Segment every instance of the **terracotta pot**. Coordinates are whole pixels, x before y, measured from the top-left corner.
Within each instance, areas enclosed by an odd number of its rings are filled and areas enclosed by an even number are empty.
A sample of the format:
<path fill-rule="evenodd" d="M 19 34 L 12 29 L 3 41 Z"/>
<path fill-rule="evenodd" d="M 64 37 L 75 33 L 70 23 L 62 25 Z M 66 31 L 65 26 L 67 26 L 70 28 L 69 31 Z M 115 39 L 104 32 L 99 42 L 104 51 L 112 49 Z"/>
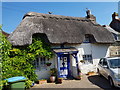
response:
<path fill-rule="evenodd" d="M 62 83 L 63 79 L 59 78 L 58 79 L 58 83 Z"/>
<path fill-rule="evenodd" d="M 56 77 L 54 76 L 50 76 L 50 80 L 52 83 L 55 82 Z"/>
<path fill-rule="evenodd" d="M 91 75 L 95 75 L 95 72 L 88 72 L 88 75 L 91 76 Z"/>
<path fill-rule="evenodd" d="M 47 80 L 39 80 L 39 84 L 42 84 L 47 83 Z"/>
<path fill-rule="evenodd" d="M 81 76 L 78 76 L 77 79 L 81 80 Z"/>

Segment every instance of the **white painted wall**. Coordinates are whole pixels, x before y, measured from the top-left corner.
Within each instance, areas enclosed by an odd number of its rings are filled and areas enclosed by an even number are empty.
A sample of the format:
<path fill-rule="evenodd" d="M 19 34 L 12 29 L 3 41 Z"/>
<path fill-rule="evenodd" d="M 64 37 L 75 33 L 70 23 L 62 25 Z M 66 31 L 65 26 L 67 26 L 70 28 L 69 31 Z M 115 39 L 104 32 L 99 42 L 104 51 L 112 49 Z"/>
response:
<path fill-rule="evenodd" d="M 70 63 L 71 63 L 70 67 L 71 71 L 71 75 L 74 77 L 77 77 L 77 71 L 76 62 L 75 58 L 71 55 L 70 56 Z"/>
<path fill-rule="evenodd" d="M 77 47 L 78 51 L 79 50 L 78 56 L 79 60 L 83 60 L 83 59 L 82 55 L 87 54 L 92 54 L 93 62 L 93 64 L 84 64 L 80 65 L 79 63 L 79 68 L 80 68 L 83 74 L 87 74 L 87 72 L 91 71 L 95 71 L 96 73 L 97 69 L 97 66 L 100 59 L 100 58 L 105 57 L 109 57 L 109 45 L 103 44 L 96 44 L 84 43 L 82 44 L 78 46 Z"/>
<path fill-rule="evenodd" d="M 49 60 L 49 62 L 53 63 L 50 65 L 52 66 L 46 66 L 46 69 L 35 70 L 36 75 L 37 75 L 39 80 L 42 79 L 48 79 L 50 76 L 50 69 L 52 68 L 56 68 L 57 63 L 56 65 L 57 61 L 56 63 L 57 60 L 56 55 L 55 57 Z"/>
<path fill-rule="evenodd" d="M 79 45 L 66 45 L 66 47 L 74 47 L 79 50 L 78 55 L 79 68 L 80 68 L 83 74 L 87 74 L 87 72 L 92 71 L 96 71 L 97 66 L 100 59 L 100 58 L 105 57 L 109 57 L 109 45 L 105 44 L 95 44 L 87 43 L 83 43 Z M 93 62 L 93 64 L 82 64 L 81 65 L 80 60 L 83 60 L 83 57 L 82 56 L 86 54 L 92 54 Z M 74 65 L 73 73 L 72 71 L 74 77 L 75 75 L 76 77 L 76 71 L 75 73 L 76 69 L 75 67 L 76 67 L 75 60 L 73 59 L 72 58 L 73 62 L 72 60 L 73 65 L 72 68 Z"/>

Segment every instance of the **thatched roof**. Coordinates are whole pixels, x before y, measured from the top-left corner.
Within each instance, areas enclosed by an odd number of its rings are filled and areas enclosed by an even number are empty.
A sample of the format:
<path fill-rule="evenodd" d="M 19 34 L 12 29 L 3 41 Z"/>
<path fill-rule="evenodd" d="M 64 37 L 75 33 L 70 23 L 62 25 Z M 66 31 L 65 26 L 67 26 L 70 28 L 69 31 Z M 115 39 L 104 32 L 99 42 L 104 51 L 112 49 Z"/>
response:
<path fill-rule="evenodd" d="M 32 42 L 32 35 L 36 33 L 45 33 L 48 38 L 49 42 L 55 44 L 68 43 L 73 44 L 82 43 L 84 41 L 85 35 L 85 34 L 89 34 L 93 35 L 93 36 L 97 43 L 113 43 L 114 41 L 114 39 L 112 35 L 109 31 L 98 24 L 96 23 L 94 19 L 87 18 L 73 17 L 57 15 L 46 14 L 31 12 L 29 13 L 28 13 L 24 16 L 22 21 L 18 27 L 16 29 L 8 38 L 11 43 L 16 46 L 17 45 L 19 46 L 31 44 Z"/>

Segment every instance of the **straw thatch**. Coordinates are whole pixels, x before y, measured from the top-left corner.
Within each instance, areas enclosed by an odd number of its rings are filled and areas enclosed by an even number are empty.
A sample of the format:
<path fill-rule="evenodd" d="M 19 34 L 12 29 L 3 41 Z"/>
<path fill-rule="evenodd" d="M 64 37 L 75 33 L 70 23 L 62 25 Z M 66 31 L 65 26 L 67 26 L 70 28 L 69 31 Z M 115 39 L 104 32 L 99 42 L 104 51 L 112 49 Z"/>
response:
<path fill-rule="evenodd" d="M 98 43 L 113 43 L 114 41 L 114 39 L 112 35 L 109 31 L 98 24 L 96 23 L 94 19 L 87 18 L 73 17 L 64 16 L 58 15 L 44 14 L 32 12 L 28 13 L 24 16 L 22 21 L 18 27 L 16 29 L 8 38 L 11 43 L 16 46 L 16 45 L 18 46 L 27 45 L 32 43 L 32 38 L 33 34 L 38 33 L 45 33 L 48 38 L 49 42 L 55 44 L 68 43 L 73 44 L 82 43 L 86 34 L 89 34 L 93 36 L 97 44 Z"/>

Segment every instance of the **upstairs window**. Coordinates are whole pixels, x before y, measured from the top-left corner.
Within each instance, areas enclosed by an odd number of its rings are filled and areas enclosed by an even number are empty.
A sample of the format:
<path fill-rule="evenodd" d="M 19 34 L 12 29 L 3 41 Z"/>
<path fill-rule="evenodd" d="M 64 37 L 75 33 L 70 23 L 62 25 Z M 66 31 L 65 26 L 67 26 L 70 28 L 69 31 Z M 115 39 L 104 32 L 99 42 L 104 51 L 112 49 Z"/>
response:
<path fill-rule="evenodd" d="M 120 34 L 113 34 L 116 41 L 120 41 Z"/>
<path fill-rule="evenodd" d="M 120 41 L 120 34 L 118 34 L 117 37 L 117 41 Z"/>
<path fill-rule="evenodd" d="M 91 34 L 87 34 L 86 33 L 85 38 L 83 42 L 84 43 L 96 43 L 96 41 L 93 35 Z"/>
<path fill-rule="evenodd" d="M 85 35 L 85 38 L 84 43 L 90 43 L 90 39 L 89 35 Z"/>

